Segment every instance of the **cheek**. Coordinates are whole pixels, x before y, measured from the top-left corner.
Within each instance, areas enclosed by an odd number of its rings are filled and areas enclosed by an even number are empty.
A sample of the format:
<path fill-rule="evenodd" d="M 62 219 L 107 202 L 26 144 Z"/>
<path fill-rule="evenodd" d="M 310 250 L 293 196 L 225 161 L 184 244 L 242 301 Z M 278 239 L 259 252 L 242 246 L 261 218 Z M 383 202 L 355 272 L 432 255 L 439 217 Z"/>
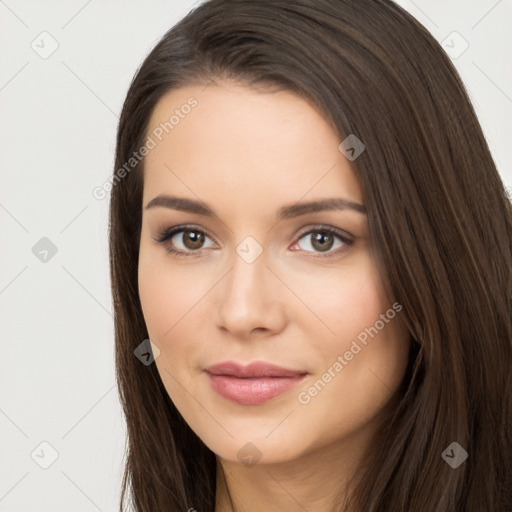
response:
<path fill-rule="evenodd" d="M 160 349 L 160 354 L 155 363 L 169 395 L 181 410 L 187 410 L 188 405 L 182 386 L 195 394 L 193 377 L 196 371 L 193 365 L 194 357 L 200 350 L 200 340 L 205 338 L 199 331 L 204 323 L 197 317 L 201 315 L 201 300 L 208 291 L 208 287 L 203 283 L 208 280 L 195 279 L 191 282 L 191 274 L 178 264 L 171 265 L 167 260 L 165 252 L 146 250 L 142 247 L 139 257 L 138 282 L 140 299 L 144 318 L 150 340 Z"/>
<path fill-rule="evenodd" d="M 302 321 L 302 329 L 309 333 L 309 337 L 313 339 L 321 337 L 324 341 L 322 345 L 327 353 L 344 350 L 345 345 L 350 345 L 350 341 L 366 328 L 372 326 L 379 317 L 383 313 L 391 306 L 390 302 L 384 291 L 379 275 L 370 258 L 362 254 L 356 261 L 350 264 L 342 265 L 337 269 L 329 268 L 306 272 L 296 273 L 295 278 L 297 285 L 295 289 L 297 295 L 310 310 L 306 315 L 297 315 L 295 321 Z"/>
<path fill-rule="evenodd" d="M 344 428 L 357 427 L 372 417 L 387 401 L 400 383 L 407 365 L 409 345 L 407 332 L 400 319 L 399 305 L 394 306 L 386 293 L 378 271 L 370 260 L 359 259 L 358 265 L 345 270 L 338 278 L 332 277 L 325 279 L 317 275 L 316 287 L 308 292 L 308 303 L 321 321 L 311 320 L 302 324 L 302 329 L 310 333 L 309 338 L 318 340 L 315 346 L 319 364 L 315 366 L 315 375 L 301 390 L 299 402 L 311 413 L 311 417 L 325 417 L 335 433 L 334 424 L 345 424 Z M 344 405 L 338 409 L 331 408 L 336 403 Z"/>
<path fill-rule="evenodd" d="M 142 246 L 139 257 L 138 282 L 140 299 L 144 317 L 150 337 L 157 343 L 163 343 L 170 338 L 181 322 L 186 320 L 186 316 L 200 301 L 208 291 L 208 280 L 191 278 L 190 272 L 184 270 L 184 267 L 175 264 L 171 265 L 167 260 L 165 251 L 145 250 Z"/>

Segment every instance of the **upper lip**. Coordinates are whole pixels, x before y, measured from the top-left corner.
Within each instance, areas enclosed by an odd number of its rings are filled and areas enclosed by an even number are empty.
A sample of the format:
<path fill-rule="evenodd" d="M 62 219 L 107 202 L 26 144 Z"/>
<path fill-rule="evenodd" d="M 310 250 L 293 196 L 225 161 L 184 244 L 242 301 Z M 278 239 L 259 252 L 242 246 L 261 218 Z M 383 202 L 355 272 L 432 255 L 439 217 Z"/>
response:
<path fill-rule="evenodd" d="M 304 375 L 308 372 L 288 369 L 264 362 L 253 362 L 245 366 L 234 362 L 221 362 L 205 369 L 208 374 L 230 376 L 240 378 L 271 377 L 295 377 L 300 375 Z"/>

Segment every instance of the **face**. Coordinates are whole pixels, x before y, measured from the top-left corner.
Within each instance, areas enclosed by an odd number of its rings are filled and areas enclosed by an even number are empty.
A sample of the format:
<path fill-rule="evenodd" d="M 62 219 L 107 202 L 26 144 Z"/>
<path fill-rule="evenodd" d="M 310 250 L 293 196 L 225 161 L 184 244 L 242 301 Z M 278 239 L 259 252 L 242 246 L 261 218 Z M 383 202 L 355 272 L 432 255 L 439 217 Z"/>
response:
<path fill-rule="evenodd" d="M 400 317 L 401 306 L 387 295 L 372 250 L 368 221 L 364 208 L 363 191 L 349 161 L 338 149 L 341 140 L 315 108 L 291 92 L 259 92 L 235 85 L 222 83 L 208 86 L 192 86 L 172 91 L 162 98 L 153 113 L 148 132 L 155 144 L 146 156 L 139 266 L 139 293 L 149 336 L 160 352 L 155 362 L 168 394 L 188 424 L 214 453 L 228 461 L 282 462 L 353 441 L 377 428 L 377 420 L 404 377 L 410 341 Z"/>

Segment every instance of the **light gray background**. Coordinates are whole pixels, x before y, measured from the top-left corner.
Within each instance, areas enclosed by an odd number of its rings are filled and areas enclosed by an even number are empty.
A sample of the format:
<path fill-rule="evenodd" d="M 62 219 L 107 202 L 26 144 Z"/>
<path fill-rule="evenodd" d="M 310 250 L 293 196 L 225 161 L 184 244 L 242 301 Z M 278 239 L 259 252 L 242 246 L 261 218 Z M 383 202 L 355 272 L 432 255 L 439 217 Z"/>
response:
<path fill-rule="evenodd" d="M 0 216 L 2 247 L 0 254 L 0 511 L 117 511 L 126 430 L 115 385 L 107 232 L 108 198 L 96 200 L 91 190 L 107 181 L 112 173 L 116 123 L 130 80 L 146 54 L 166 31 L 194 5 L 193 1 L 76 0 L 70 1 L 0 0 L 0 167 L 1 171 Z M 512 116 L 512 0 L 445 1 L 399 1 L 451 52 L 460 53 L 464 43 L 457 32 L 470 46 L 454 60 L 469 92 L 505 184 L 512 188 L 512 159 L 510 123 Z M 45 236 L 57 247 L 54 254 L 34 254 L 33 247 Z M 51 463 L 55 451 L 58 457 L 46 470 L 40 466 Z M 55 52 L 47 56 L 53 44 L 59 44 Z"/>

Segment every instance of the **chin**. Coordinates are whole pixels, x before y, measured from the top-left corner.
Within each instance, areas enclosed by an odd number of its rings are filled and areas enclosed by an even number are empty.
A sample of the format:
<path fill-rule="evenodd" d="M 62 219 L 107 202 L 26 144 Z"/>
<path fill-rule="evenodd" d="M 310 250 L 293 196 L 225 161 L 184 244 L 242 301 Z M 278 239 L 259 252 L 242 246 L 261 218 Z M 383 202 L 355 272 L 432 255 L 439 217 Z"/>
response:
<path fill-rule="evenodd" d="M 277 464 L 292 461 L 307 453 L 308 447 L 304 442 L 304 432 L 297 432 L 297 436 L 290 436 L 290 432 L 282 432 L 281 435 L 268 434 L 268 430 L 264 431 L 260 431 L 255 430 L 246 430 L 243 435 L 237 436 L 233 439 L 226 437 L 222 440 L 218 439 L 203 439 L 203 442 L 222 460 L 251 467 L 257 464 Z"/>

